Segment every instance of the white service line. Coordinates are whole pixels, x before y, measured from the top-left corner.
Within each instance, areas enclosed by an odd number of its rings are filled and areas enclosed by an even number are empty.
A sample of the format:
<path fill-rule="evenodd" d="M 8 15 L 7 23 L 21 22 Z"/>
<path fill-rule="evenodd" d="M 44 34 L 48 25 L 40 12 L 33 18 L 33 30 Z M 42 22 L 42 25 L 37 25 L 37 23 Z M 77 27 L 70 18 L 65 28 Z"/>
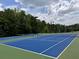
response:
<path fill-rule="evenodd" d="M 54 59 L 59 59 L 59 58 L 67 49 L 75 40 L 77 37 L 73 38 L 73 39 L 69 45 L 61 52 L 57 58 Z"/>
<path fill-rule="evenodd" d="M 40 53 L 41 54 L 45 53 L 47 51 L 52 48 L 61 43 L 67 39 L 68 39 L 72 36 L 68 37 L 61 41 L 52 46 L 45 50 Z"/>
<path fill-rule="evenodd" d="M 38 55 L 48 57 L 54 59 L 57 57 L 50 56 L 43 54 L 38 53 L 33 51 L 27 50 L 20 48 L 8 45 L 4 44 L 0 44 L 1 45 L 2 45 L 13 48 L 18 49 L 22 51 L 33 53 Z"/>

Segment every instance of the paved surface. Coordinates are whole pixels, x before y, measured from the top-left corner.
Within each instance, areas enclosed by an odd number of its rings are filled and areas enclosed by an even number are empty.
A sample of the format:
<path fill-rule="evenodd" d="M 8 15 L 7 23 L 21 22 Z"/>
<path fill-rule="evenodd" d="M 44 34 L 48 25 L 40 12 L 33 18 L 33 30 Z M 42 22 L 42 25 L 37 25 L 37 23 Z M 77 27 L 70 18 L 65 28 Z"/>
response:
<path fill-rule="evenodd" d="M 15 47 L 7 46 L 7 45 L 1 43 L 5 43 L 5 42 L 16 42 L 16 39 L 18 41 L 24 40 L 25 38 L 27 38 L 26 42 L 29 39 L 34 37 L 26 37 L 25 35 L 24 37 L 16 38 L 15 39 L 11 39 L 11 40 L 5 40 L 5 39 L 3 40 L 2 39 L 0 41 L 1 44 L 0 44 L 0 59 L 55 59 L 55 58 L 52 58 L 50 56 L 47 56 L 47 55 L 37 54 L 37 53 L 34 53 L 27 50 L 21 50 L 21 49 L 14 48 Z M 79 50 L 79 38 L 78 38 L 73 41 L 73 43 L 60 56 L 58 59 L 79 59 L 79 51 L 78 51 Z M 63 50 L 59 48 L 61 48 L 65 46 L 64 44 L 67 44 L 67 42 L 71 42 L 73 38 L 73 36 L 67 40 L 65 42 L 62 40 L 64 38 L 64 39 L 66 39 L 66 37 L 63 37 L 63 38 L 61 37 L 59 40 L 57 39 L 56 40 L 52 40 L 53 42 L 57 42 L 56 45 L 54 49 L 50 49 L 52 47 L 48 48 L 46 51 L 49 51 L 47 53 L 49 53 L 52 50 L 53 51 L 53 53 L 57 51 L 59 52 Z M 51 39 L 46 38 L 47 41 L 44 42 L 51 42 Z M 61 43 L 61 44 L 57 44 L 59 42 L 59 43 Z M 52 38 L 52 37 L 49 37 L 49 38 Z M 42 36 L 43 38 L 44 36 Z M 55 36 L 54 38 L 56 38 Z M 62 44 L 61 42 L 63 42 Z M 61 45 L 63 45 L 62 47 Z M 57 49 L 59 49 L 58 51 Z M 42 53 L 44 53 L 44 51 Z M 56 53 L 55 55 L 57 55 Z M 24 38 L 22 39 L 22 38 Z M 45 40 L 45 39 L 43 41 Z M 62 38 L 62 39 L 61 38 Z M 33 41 L 32 41 L 33 42 Z M 40 41 L 41 42 L 41 41 Z M 46 43 L 47 44 L 47 43 Z M 69 44 L 69 43 L 68 43 Z M 51 52 L 52 53 L 52 52 Z"/>

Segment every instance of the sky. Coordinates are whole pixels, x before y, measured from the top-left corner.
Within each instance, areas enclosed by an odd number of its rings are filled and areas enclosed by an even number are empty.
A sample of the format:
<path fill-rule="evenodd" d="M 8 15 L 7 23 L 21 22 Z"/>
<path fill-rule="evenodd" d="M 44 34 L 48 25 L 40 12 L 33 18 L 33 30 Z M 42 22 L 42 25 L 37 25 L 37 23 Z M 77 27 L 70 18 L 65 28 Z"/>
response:
<path fill-rule="evenodd" d="M 53 23 L 66 25 L 70 25 L 74 24 L 79 23 L 79 0 L 0 0 L 0 11 L 1 11 L 6 8 L 9 8 L 14 9 L 15 8 L 23 10 L 27 13 L 33 15 L 33 16 L 37 16 L 40 20 L 44 20 L 49 23 Z"/>

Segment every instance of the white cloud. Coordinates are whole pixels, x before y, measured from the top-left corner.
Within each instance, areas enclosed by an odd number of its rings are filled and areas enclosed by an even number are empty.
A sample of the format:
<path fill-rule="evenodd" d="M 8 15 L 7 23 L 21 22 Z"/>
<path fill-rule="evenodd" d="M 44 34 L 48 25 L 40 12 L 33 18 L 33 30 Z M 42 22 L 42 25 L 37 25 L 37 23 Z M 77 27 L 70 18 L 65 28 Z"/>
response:
<path fill-rule="evenodd" d="M 0 3 L 0 11 L 3 11 L 3 6 L 2 8 L 3 4 Z"/>
<path fill-rule="evenodd" d="M 19 0 L 15 0 L 15 2 L 19 2 Z"/>
<path fill-rule="evenodd" d="M 56 23 L 69 25 L 79 23 L 79 15 L 78 17 L 74 18 L 76 17 L 67 17 L 69 18 L 66 17 L 60 21 L 56 21 Z"/>
<path fill-rule="evenodd" d="M 27 12 L 27 9 L 26 8 L 22 8 L 20 9 Z"/>
<path fill-rule="evenodd" d="M 6 10 L 8 8 L 12 9 L 17 8 L 18 9 L 19 8 L 18 5 L 11 5 L 9 6 L 5 6 Z"/>
<path fill-rule="evenodd" d="M 72 24 L 72 23 L 76 23 L 79 22 L 79 20 L 76 20 L 76 19 L 78 19 L 79 17 L 78 17 L 79 15 L 75 16 L 76 15 L 76 11 L 79 11 L 79 0 L 51 0 L 49 1 L 49 0 L 16 0 L 16 2 L 19 2 L 25 6 L 26 6 L 27 12 L 29 12 L 31 14 L 35 16 L 38 16 L 40 19 L 46 20 L 47 22 L 51 22 L 53 19 L 55 22 L 57 22 L 57 23 L 61 23 L 61 24 Z M 29 9 L 30 6 L 35 7 L 33 9 Z M 45 8 L 44 7 L 47 7 L 47 9 L 46 9 L 48 12 L 45 12 Z M 62 23 L 61 19 L 64 20 Z M 75 19 L 76 21 L 74 22 Z M 58 18 L 59 20 L 57 20 Z M 71 15 L 72 12 L 72 15 Z M 73 15 L 73 17 L 72 16 Z M 72 19 L 70 20 L 70 19 Z M 25 10 L 25 9 L 24 10 Z M 36 12 L 35 11 L 36 11 Z M 41 11 L 41 12 L 40 12 Z M 44 12 L 45 12 L 45 13 Z"/>
<path fill-rule="evenodd" d="M 0 3 L 0 6 L 4 5 Z"/>
<path fill-rule="evenodd" d="M 64 15 L 66 16 L 59 18 L 61 19 L 57 21 L 57 23 L 69 25 L 79 23 L 79 11 L 74 11 L 76 12 L 72 12 L 69 14 Z"/>
<path fill-rule="evenodd" d="M 51 1 L 47 0 L 15 0 L 16 2 L 19 1 L 25 5 L 30 5 L 39 6 L 43 6 L 48 5 L 52 3 L 58 2 L 60 0 L 49 0 Z"/>

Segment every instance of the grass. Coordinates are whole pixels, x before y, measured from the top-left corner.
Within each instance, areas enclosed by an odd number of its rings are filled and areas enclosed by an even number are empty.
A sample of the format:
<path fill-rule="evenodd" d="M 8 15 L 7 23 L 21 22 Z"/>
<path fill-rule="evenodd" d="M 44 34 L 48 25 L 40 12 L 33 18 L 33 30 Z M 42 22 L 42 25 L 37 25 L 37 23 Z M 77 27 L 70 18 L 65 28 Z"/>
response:
<path fill-rule="evenodd" d="M 53 59 L 48 57 L 47 57 L 36 54 L 26 51 L 24 51 L 17 49 L 13 48 L 3 45 L 0 44 L 0 59 Z"/>
<path fill-rule="evenodd" d="M 79 59 L 79 38 L 75 39 L 75 40 L 70 46 L 59 58 L 60 59 Z"/>

